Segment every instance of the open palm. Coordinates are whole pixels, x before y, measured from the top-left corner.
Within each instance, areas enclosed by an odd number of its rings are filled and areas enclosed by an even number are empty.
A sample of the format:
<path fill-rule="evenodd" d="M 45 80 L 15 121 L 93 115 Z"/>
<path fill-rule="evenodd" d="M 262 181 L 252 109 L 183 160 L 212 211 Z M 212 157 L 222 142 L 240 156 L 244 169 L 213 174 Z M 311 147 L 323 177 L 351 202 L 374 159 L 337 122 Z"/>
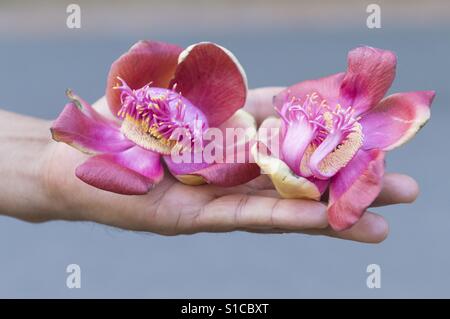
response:
<path fill-rule="evenodd" d="M 52 196 L 61 202 L 60 209 L 69 213 L 62 218 L 77 220 L 88 220 L 127 229 L 153 232 L 166 235 L 189 234 L 200 232 L 225 232 L 238 230 L 269 233 L 298 232 L 319 235 L 324 235 L 365 242 L 380 242 L 387 236 L 388 226 L 385 220 L 377 214 L 366 212 L 357 224 L 344 232 L 335 232 L 328 227 L 326 212 L 326 204 L 307 200 L 281 199 L 266 176 L 262 175 L 246 184 L 230 188 L 223 188 L 210 185 L 194 186 L 184 185 L 166 173 L 163 181 L 155 186 L 147 195 L 127 196 L 108 192 L 89 186 L 76 178 L 74 172 L 76 167 L 86 159 L 85 155 L 62 143 L 53 142 L 48 149 L 47 163 L 48 181 Z M 408 176 L 397 174 L 386 174 L 383 183 L 383 189 L 373 206 L 412 202 L 417 197 L 418 187 L 414 180 Z M 250 91 L 245 109 L 253 114 L 258 122 L 272 114 L 272 98 L 281 88 L 264 88 Z M 112 117 L 103 97 L 94 106 L 100 113 Z"/>

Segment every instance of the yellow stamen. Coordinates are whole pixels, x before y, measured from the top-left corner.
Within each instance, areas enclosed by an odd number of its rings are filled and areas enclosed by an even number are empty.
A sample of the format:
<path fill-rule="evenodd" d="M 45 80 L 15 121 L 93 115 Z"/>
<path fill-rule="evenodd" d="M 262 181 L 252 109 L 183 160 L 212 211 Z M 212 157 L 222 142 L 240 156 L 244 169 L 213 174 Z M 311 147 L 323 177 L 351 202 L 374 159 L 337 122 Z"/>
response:
<path fill-rule="evenodd" d="M 333 174 L 337 172 L 341 168 L 346 166 L 363 144 L 363 138 L 362 127 L 359 123 L 355 122 L 353 130 L 340 145 L 337 146 L 335 150 L 326 156 L 319 164 L 319 170 L 325 174 Z"/>
<path fill-rule="evenodd" d="M 125 136 L 136 144 L 144 148 L 149 150 L 156 151 L 162 154 L 169 155 L 171 152 L 172 148 L 176 145 L 176 141 L 164 138 L 158 130 L 158 127 L 155 125 L 149 125 L 149 121 L 139 121 L 135 119 L 129 115 L 127 115 L 122 123 L 121 131 Z"/>

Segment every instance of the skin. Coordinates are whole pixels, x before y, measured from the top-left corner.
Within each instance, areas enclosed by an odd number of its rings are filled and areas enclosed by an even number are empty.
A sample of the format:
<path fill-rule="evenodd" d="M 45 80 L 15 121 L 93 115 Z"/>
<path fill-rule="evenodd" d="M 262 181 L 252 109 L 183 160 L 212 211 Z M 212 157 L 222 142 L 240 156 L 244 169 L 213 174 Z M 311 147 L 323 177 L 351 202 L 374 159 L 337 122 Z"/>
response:
<path fill-rule="evenodd" d="M 74 174 L 76 167 L 88 157 L 64 143 L 56 143 L 51 138 L 49 129 L 52 122 L 0 110 L 0 145 L 2 152 L 0 159 L 0 175 L 4 182 L 0 184 L 0 213 L 31 222 L 43 222 L 53 220 L 90 221 L 130 230 L 151 232 L 166 235 L 191 234 L 199 232 L 229 232 L 238 230 L 261 233 L 303 233 L 313 235 L 322 235 L 369 243 L 378 243 L 385 239 L 388 233 L 388 224 L 382 216 L 367 211 L 351 229 L 336 233 L 328 227 L 325 203 L 303 200 L 280 199 L 267 176 L 263 175 L 244 185 L 232 188 L 222 188 L 210 185 L 190 186 L 182 184 L 166 173 L 162 182 L 154 187 L 146 196 L 125 196 L 96 189 L 80 181 Z M 382 191 L 372 207 L 413 202 L 419 194 L 418 184 L 409 176 L 391 173 L 384 176 Z M 272 98 L 282 88 L 262 88 L 250 91 L 245 109 L 254 115 L 259 124 L 266 116 L 274 115 L 271 103 Z M 100 112 L 111 117 L 104 97 L 93 105 Z"/>

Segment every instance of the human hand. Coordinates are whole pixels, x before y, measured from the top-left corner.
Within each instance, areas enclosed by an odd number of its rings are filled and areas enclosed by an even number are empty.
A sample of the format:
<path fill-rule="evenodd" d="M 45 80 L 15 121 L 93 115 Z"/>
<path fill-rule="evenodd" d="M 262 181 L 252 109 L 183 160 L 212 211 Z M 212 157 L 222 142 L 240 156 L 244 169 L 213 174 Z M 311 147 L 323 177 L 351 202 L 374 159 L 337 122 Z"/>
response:
<path fill-rule="evenodd" d="M 388 232 L 387 222 L 381 216 L 367 211 L 358 223 L 346 231 L 336 232 L 327 226 L 326 204 L 307 200 L 281 199 L 267 176 L 263 175 L 244 185 L 231 188 L 221 188 L 213 185 L 191 186 L 182 184 L 168 174 L 147 195 L 133 196 L 126 196 L 108 192 L 92 187 L 77 179 L 74 173 L 76 167 L 86 159 L 85 155 L 65 144 L 50 141 L 49 123 L 28 118 L 10 119 L 18 116 L 7 113 L 3 120 L 3 132 L 11 132 L 6 128 L 14 123 L 20 122 L 23 129 L 16 132 L 28 132 L 33 128 L 34 136 L 39 135 L 39 139 L 16 138 L 22 145 L 8 143 L 11 154 L 17 154 L 0 161 L 0 169 L 13 183 L 0 196 L 0 202 L 4 204 L 0 212 L 30 221 L 43 221 L 55 219 L 92 221 L 131 230 L 147 231 L 166 235 L 189 234 L 200 232 L 225 232 L 238 230 L 262 233 L 275 233 L 294 232 L 335 237 L 358 241 L 375 243 L 384 240 Z M 383 189 L 373 206 L 413 202 L 418 195 L 418 186 L 412 178 L 399 174 L 386 174 L 383 183 Z M 246 108 L 260 122 L 272 112 L 271 99 L 281 88 L 265 88 L 250 91 Z M 112 116 L 103 97 L 93 106 L 102 114 Z M 20 162 L 34 157 L 33 163 L 20 174 L 22 166 Z M 24 172 L 29 172 L 38 183 L 31 183 L 23 178 Z M 21 189 L 20 198 L 12 189 Z M 40 187 L 41 191 L 37 191 L 31 186 Z M 28 200 L 18 202 L 21 197 Z"/>
<path fill-rule="evenodd" d="M 328 227 L 325 204 L 306 200 L 281 199 L 275 190 L 267 176 L 263 175 L 244 185 L 231 188 L 223 188 L 211 185 L 191 186 L 180 183 L 169 174 L 145 196 L 125 196 L 103 191 L 92 187 L 78 180 L 73 173 L 77 165 L 84 161 L 86 156 L 62 143 L 53 143 L 48 150 L 48 182 L 53 196 L 65 203 L 65 209 L 73 219 L 89 220 L 126 229 L 146 231 L 167 235 L 188 234 L 200 232 L 225 232 L 238 230 L 268 233 L 297 232 L 330 236 L 366 242 L 378 242 L 383 240 L 388 232 L 388 225 L 381 216 L 369 212 L 351 229 L 341 232 L 335 232 Z M 386 174 L 383 189 L 373 206 L 412 202 L 418 194 L 418 186 L 412 178 L 398 174 Z M 262 88 L 250 92 L 246 108 L 260 122 L 273 111 L 271 99 L 281 88 Z M 102 114 L 111 116 L 105 100 L 101 99 L 93 106 Z"/>

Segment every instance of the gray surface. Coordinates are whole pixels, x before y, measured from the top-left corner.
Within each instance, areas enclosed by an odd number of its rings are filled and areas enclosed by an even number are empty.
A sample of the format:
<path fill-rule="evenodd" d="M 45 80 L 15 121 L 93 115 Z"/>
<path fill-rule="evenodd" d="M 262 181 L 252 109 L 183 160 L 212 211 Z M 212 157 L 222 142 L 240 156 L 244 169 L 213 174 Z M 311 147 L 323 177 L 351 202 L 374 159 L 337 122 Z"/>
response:
<path fill-rule="evenodd" d="M 422 193 L 416 204 L 377 209 L 390 221 L 391 236 L 381 245 L 367 245 L 325 238 L 300 235 L 255 235 L 242 233 L 183 236 L 169 238 L 156 235 L 127 232 L 89 223 L 54 222 L 35 225 L 0 216 L 0 297 L 450 297 L 450 266 L 449 155 L 449 84 L 450 28 L 446 26 L 435 30 L 393 29 L 349 31 L 290 30 L 248 34 L 177 36 L 153 33 L 94 39 L 82 32 L 68 32 L 62 37 L 52 38 L 0 39 L 0 104 L 10 110 L 51 119 L 59 113 L 65 101 L 64 92 L 70 86 L 91 102 L 103 93 L 105 78 L 110 62 L 138 38 L 156 38 L 185 45 L 207 38 L 231 49 L 240 59 L 247 71 L 251 87 L 270 85 L 288 85 L 302 79 L 315 78 L 345 69 L 346 52 L 357 45 L 366 44 L 394 50 L 399 55 L 398 75 L 391 91 L 435 89 L 437 93 L 431 121 L 411 143 L 388 155 L 388 170 L 411 174 L 421 183 Z M 65 285 L 65 266 L 75 262 L 82 267 L 82 288 L 69 290 Z M 369 290 L 366 286 L 366 266 L 372 262 L 382 266 L 382 289 Z"/>

